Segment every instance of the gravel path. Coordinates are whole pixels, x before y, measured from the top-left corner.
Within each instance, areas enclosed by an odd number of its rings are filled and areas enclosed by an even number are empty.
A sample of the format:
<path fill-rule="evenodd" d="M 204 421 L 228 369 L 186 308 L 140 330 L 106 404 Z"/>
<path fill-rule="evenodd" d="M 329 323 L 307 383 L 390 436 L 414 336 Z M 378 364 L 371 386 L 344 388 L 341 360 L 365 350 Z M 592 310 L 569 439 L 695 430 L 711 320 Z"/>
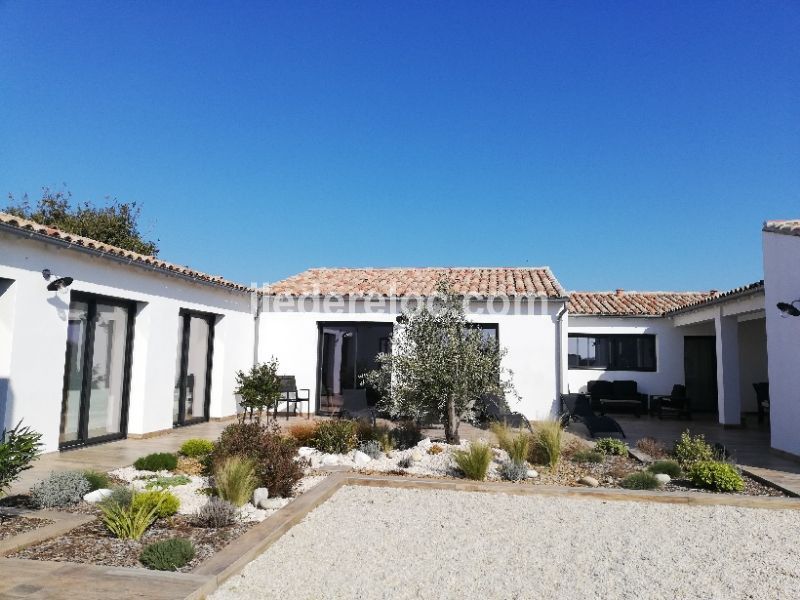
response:
<path fill-rule="evenodd" d="M 433 598 L 644 599 L 800 599 L 800 556 L 796 551 L 800 533 L 800 511 L 695 506 L 463 492 L 344 487 L 215 593 L 213 599 L 274 598 L 319 599 Z"/>

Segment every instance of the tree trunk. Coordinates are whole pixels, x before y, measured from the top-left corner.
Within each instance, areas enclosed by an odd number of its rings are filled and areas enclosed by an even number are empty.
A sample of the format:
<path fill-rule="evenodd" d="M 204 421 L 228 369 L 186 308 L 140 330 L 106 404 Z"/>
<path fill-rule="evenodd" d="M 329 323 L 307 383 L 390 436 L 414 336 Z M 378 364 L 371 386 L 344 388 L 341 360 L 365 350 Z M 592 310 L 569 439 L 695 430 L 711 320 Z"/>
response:
<path fill-rule="evenodd" d="M 448 398 L 446 406 L 445 431 L 446 443 L 456 445 L 460 444 L 460 440 L 458 432 L 459 424 L 459 420 L 456 414 L 455 402 L 453 398 Z"/>

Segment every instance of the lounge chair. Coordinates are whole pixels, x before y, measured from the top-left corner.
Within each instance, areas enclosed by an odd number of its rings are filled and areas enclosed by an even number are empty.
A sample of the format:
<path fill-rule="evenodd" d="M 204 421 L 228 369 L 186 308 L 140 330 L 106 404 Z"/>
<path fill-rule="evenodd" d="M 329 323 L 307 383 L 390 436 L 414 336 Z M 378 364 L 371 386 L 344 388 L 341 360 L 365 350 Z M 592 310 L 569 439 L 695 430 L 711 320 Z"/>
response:
<path fill-rule="evenodd" d="M 589 397 L 585 394 L 573 393 L 561 394 L 561 399 L 562 411 L 561 416 L 562 424 L 565 426 L 571 421 L 583 423 L 589 431 L 591 437 L 596 437 L 598 433 L 613 434 L 620 434 L 623 438 L 626 437 L 623 429 L 615 419 L 607 416 L 600 416 L 595 414 L 592 409 Z"/>
<path fill-rule="evenodd" d="M 500 422 L 510 427 L 519 429 L 524 428 L 533 431 L 530 423 L 524 415 L 518 412 L 511 411 L 504 399 L 494 396 L 485 396 L 478 401 L 477 415 L 479 421 L 488 422 Z"/>
<path fill-rule="evenodd" d="M 663 416 L 665 411 L 675 413 L 680 417 L 685 417 L 691 420 L 691 401 L 686 394 L 686 387 L 680 384 L 676 384 L 669 395 L 651 395 L 651 411 L 658 416 L 660 420 Z"/>

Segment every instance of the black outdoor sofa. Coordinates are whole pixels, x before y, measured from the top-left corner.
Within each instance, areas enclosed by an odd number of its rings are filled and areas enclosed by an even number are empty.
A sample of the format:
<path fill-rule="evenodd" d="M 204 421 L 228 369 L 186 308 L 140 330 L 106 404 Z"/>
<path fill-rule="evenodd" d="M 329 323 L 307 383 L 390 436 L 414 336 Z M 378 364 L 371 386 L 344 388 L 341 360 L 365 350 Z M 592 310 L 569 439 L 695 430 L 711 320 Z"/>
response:
<path fill-rule="evenodd" d="M 600 434 L 618 434 L 626 438 L 624 431 L 617 421 L 611 417 L 596 415 L 592 409 L 589 396 L 581 393 L 561 394 L 561 423 L 565 428 L 570 421 L 583 423 L 587 428 L 592 438 Z"/>
<path fill-rule="evenodd" d="M 637 382 L 633 380 L 617 380 L 613 381 L 603 380 L 596 380 L 587 382 L 587 391 L 591 399 L 591 408 L 604 416 L 607 412 L 630 411 L 638 418 L 646 409 L 647 405 L 647 395 L 639 392 Z"/>

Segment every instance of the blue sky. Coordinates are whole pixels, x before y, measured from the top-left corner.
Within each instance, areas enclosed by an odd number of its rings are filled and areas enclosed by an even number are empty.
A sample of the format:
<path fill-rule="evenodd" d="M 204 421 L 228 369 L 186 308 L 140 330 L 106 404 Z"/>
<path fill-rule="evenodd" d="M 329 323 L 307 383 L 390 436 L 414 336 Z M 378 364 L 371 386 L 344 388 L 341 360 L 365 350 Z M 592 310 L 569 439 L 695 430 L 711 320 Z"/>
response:
<path fill-rule="evenodd" d="M 761 221 L 800 216 L 800 6 L 797 2 L 474 2 L 248 2 L 0 2 L 0 192 L 36 196 L 40 187 L 67 185 L 78 201 L 113 196 L 143 205 L 146 232 L 160 239 L 161 257 L 247 283 L 271 281 L 313 266 L 551 266 L 567 289 L 724 289 L 761 278 Z"/>

